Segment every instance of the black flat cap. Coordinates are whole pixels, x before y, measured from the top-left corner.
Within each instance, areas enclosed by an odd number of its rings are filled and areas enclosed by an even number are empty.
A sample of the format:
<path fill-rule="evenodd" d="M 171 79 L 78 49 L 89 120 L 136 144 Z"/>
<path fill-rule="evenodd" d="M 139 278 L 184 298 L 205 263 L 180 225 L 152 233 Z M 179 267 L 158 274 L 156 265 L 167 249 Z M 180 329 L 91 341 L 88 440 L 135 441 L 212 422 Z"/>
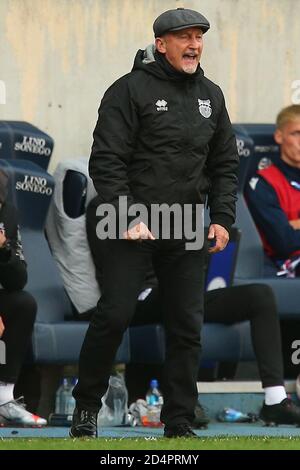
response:
<path fill-rule="evenodd" d="M 175 31 L 192 27 L 197 27 L 201 28 L 204 33 L 211 27 L 208 21 L 203 15 L 196 11 L 190 9 L 176 8 L 165 12 L 158 16 L 153 25 L 153 29 L 155 37 L 158 37 L 170 31 Z"/>

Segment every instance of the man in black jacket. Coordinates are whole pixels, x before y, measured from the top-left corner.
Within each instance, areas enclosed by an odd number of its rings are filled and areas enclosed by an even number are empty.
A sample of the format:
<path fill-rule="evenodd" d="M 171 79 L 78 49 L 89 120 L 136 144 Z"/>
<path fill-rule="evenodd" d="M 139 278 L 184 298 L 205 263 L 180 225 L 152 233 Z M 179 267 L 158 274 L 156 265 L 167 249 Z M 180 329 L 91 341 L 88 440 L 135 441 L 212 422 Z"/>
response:
<path fill-rule="evenodd" d="M 100 107 L 90 162 L 90 173 L 98 194 L 96 202 L 97 214 L 102 217 L 96 231 L 104 253 L 103 267 L 102 294 L 97 311 L 92 319 L 80 354 L 78 383 L 73 392 L 77 404 L 70 433 L 72 437 L 97 436 L 97 414 L 107 387 L 112 364 L 123 334 L 134 313 L 137 299 L 150 264 L 154 265 L 162 297 L 167 349 L 163 386 L 164 402 L 161 415 L 166 437 L 195 436 L 191 428 L 197 396 L 196 382 L 200 349 L 200 332 L 203 314 L 203 262 L 204 254 L 201 243 L 187 247 L 187 234 L 178 236 L 178 227 L 186 228 L 185 209 L 187 205 L 196 238 L 204 233 L 198 218 L 207 199 L 210 210 L 211 223 L 208 238 L 216 240 L 212 252 L 222 250 L 228 242 L 228 231 L 235 218 L 236 173 L 238 161 L 235 140 L 220 88 L 205 77 L 199 63 L 203 46 L 203 35 L 210 27 L 208 21 L 198 12 L 181 8 L 163 13 L 154 21 L 155 46 L 138 51 L 132 71 L 113 84 L 106 92 Z M 168 237 L 163 231 L 165 221 L 163 213 L 157 224 L 153 219 L 158 206 L 164 205 L 171 210 L 174 205 L 183 212 L 177 217 L 175 212 L 169 217 Z M 129 226 L 124 224 L 124 217 L 133 216 L 136 208 L 135 203 L 139 204 L 140 217 L 130 221 Z M 103 215 L 112 208 L 117 211 L 118 221 L 106 220 Z"/>
<path fill-rule="evenodd" d="M 15 401 L 13 393 L 14 386 L 17 381 L 21 366 L 24 360 L 28 343 L 30 339 L 36 314 L 36 303 L 34 299 L 29 293 L 22 291 L 27 281 L 27 271 L 22 249 L 21 239 L 18 226 L 17 213 L 15 207 L 5 201 L 7 175 L 0 169 L 0 300 L 0 426 L 6 425 L 11 426 L 17 425 L 39 427 L 47 424 L 46 420 L 27 411 L 21 398 Z"/>

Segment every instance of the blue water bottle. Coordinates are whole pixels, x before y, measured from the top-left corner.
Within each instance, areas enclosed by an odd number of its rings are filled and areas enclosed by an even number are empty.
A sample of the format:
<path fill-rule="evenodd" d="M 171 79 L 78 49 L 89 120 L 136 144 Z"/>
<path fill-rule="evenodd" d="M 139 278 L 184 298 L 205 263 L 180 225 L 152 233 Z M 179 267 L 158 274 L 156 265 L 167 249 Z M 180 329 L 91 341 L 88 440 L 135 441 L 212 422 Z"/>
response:
<path fill-rule="evenodd" d="M 146 395 L 146 400 L 148 407 L 148 426 L 161 426 L 160 416 L 161 410 L 163 403 L 163 397 L 158 387 L 158 382 L 156 379 L 152 379 L 150 383 L 150 387 Z"/>

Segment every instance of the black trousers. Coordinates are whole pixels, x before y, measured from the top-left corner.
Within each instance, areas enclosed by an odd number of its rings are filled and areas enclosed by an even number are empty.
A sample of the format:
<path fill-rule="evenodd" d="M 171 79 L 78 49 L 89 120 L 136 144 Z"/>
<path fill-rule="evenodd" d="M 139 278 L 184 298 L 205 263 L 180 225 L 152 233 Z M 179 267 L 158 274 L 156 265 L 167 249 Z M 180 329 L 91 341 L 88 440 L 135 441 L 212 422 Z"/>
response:
<path fill-rule="evenodd" d="M 16 383 L 22 364 L 25 358 L 26 351 L 31 336 L 37 309 L 36 303 L 34 299 L 29 293 L 22 291 L 9 292 L 2 289 L 0 291 L 0 312 L 5 328 L 1 341 L 4 341 L 6 352 L 6 364 L 0 364 L 0 382 Z"/>
<path fill-rule="evenodd" d="M 273 291 L 269 286 L 261 284 L 251 284 L 214 290 L 204 293 L 204 323 L 214 323 L 232 324 L 248 320 L 250 321 L 252 342 L 263 387 L 283 385 L 283 366 L 280 327 L 276 303 Z M 160 323 L 162 315 L 158 290 L 154 288 L 150 295 L 143 301 L 139 301 L 132 324 L 139 325 L 150 323 Z M 125 368 L 129 384 L 134 384 L 134 376 L 141 375 L 141 367 L 130 364 Z M 148 377 L 144 381 L 144 390 L 139 393 L 144 393 L 148 386 Z M 150 373 L 155 374 L 153 367 Z M 145 370 L 149 367 L 145 364 Z M 135 385 L 129 385 L 132 389 Z"/>
<path fill-rule="evenodd" d="M 205 321 L 210 322 L 221 322 L 227 324 L 237 323 L 242 321 L 249 320 L 250 322 L 252 342 L 263 387 L 283 385 L 284 381 L 283 376 L 283 365 L 280 326 L 276 302 L 273 291 L 269 286 L 260 284 L 250 284 L 243 286 L 237 286 L 226 289 L 220 289 L 206 293 L 205 298 Z"/>
<path fill-rule="evenodd" d="M 79 380 L 73 394 L 79 407 L 97 411 L 101 405 L 101 398 L 105 393 L 117 349 L 120 344 L 124 332 L 131 322 L 136 309 L 137 299 L 152 261 L 159 284 L 161 312 L 166 334 L 166 358 L 163 376 L 162 390 L 164 394 L 164 403 L 161 418 L 165 424 L 190 423 L 194 417 L 194 409 L 197 399 L 197 388 L 196 384 L 200 350 L 200 333 L 203 316 L 203 273 L 204 255 L 203 250 L 186 251 L 184 240 L 161 240 L 140 242 L 121 240 L 99 240 L 94 245 L 94 260 L 101 259 L 102 282 L 101 287 L 102 294 L 96 312 L 92 317 L 81 351 L 79 363 Z"/>

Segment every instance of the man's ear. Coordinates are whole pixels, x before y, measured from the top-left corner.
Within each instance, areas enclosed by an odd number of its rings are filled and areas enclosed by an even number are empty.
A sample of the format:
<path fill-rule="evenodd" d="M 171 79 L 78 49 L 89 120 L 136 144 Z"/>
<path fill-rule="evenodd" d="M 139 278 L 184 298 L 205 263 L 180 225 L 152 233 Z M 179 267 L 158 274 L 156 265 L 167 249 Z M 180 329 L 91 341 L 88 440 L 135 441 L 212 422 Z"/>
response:
<path fill-rule="evenodd" d="M 277 144 L 280 145 L 282 144 L 282 131 L 280 129 L 276 129 L 276 131 L 274 133 L 274 139 Z"/>
<path fill-rule="evenodd" d="M 161 53 L 164 54 L 166 53 L 166 43 L 164 38 L 157 37 L 156 39 L 155 37 L 155 42 L 156 50 Z"/>

